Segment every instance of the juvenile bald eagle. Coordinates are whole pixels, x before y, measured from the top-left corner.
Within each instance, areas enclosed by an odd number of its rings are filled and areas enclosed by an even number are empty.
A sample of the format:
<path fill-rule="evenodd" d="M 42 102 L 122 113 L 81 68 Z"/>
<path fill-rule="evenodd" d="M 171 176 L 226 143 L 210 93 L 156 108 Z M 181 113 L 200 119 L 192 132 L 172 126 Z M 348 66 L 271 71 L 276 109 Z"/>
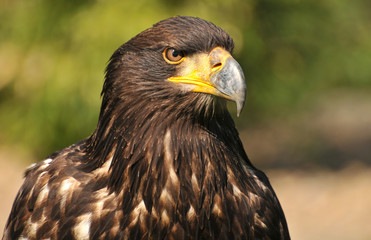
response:
<path fill-rule="evenodd" d="M 233 42 L 230 36 L 214 24 L 198 18 L 188 17 L 174 17 L 162 21 L 131 39 L 115 51 L 107 67 L 102 96 L 102 104 L 97 127 L 91 137 L 53 154 L 47 159 L 31 166 L 26 170 L 24 183 L 17 195 L 6 226 L 3 239 L 289 239 L 287 224 L 279 202 L 265 174 L 254 167 L 248 159 L 232 119 L 226 108 L 226 100 L 236 101 L 238 114 L 244 105 L 246 91 L 244 76 L 240 66 L 232 57 Z"/>

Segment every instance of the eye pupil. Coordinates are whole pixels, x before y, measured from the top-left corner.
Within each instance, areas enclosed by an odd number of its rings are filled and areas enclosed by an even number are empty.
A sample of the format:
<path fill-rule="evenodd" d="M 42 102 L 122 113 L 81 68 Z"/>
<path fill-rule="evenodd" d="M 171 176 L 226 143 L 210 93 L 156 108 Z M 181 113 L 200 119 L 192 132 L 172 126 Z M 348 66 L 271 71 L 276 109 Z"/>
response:
<path fill-rule="evenodd" d="M 164 57 L 166 61 L 172 64 L 174 64 L 178 63 L 183 59 L 184 55 L 182 51 L 177 50 L 173 48 L 166 48 L 164 52 Z"/>

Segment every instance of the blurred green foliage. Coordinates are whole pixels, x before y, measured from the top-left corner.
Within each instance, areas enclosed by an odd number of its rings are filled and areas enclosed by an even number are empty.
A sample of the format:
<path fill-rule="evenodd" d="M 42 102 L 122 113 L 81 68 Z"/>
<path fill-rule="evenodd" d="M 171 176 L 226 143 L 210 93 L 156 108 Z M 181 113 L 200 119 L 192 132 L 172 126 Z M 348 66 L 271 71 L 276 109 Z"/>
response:
<path fill-rule="evenodd" d="M 105 66 L 110 56 L 116 48 L 140 32 L 158 21 L 174 15 L 185 15 L 196 16 L 209 20 L 222 27 L 234 37 L 236 47 L 234 54 L 245 71 L 248 88 L 248 101 L 242 117 L 237 120 L 239 125 L 245 125 L 248 118 L 252 122 L 262 119 L 273 118 L 281 114 L 300 109 L 318 94 L 333 88 L 371 89 L 371 2 L 366 0 L 329 0 L 325 1 L 305 0 L 191 0 L 181 1 L 163 0 L 159 1 L 141 0 L 134 1 L 102 0 L 55 1 L 45 0 L 0 0 L 0 145 L 17 145 L 29 149 L 36 157 L 41 158 L 56 150 L 69 145 L 91 134 L 96 125 L 100 103 L 99 95 L 103 82 Z"/>

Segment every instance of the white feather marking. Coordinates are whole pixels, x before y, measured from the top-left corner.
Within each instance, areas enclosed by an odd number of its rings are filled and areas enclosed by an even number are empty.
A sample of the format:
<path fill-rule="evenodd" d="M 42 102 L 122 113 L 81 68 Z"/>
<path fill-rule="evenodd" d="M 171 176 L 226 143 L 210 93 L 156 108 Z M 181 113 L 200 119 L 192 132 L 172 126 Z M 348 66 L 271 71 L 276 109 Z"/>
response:
<path fill-rule="evenodd" d="M 259 215 L 256 213 L 255 212 L 254 219 L 254 224 L 259 226 L 263 228 L 267 228 L 266 224 L 261 220 Z"/>
<path fill-rule="evenodd" d="M 60 189 L 59 189 L 61 194 L 63 194 L 67 191 L 69 190 L 73 183 L 72 182 L 70 179 L 65 179 L 65 181 L 64 179 L 60 185 Z"/>
<path fill-rule="evenodd" d="M 238 197 L 240 198 L 242 194 L 242 193 L 238 187 L 233 184 L 232 183 L 233 189 L 233 194 Z"/>
<path fill-rule="evenodd" d="M 165 224 L 169 224 L 170 223 L 170 219 L 169 218 L 166 210 L 164 210 L 161 215 L 161 223 Z"/>
<path fill-rule="evenodd" d="M 159 217 L 156 210 L 154 206 L 153 205 L 151 214 L 154 218 L 158 218 Z"/>
<path fill-rule="evenodd" d="M 95 169 L 93 173 L 96 175 L 100 175 L 107 174 L 110 168 L 112 160 L 112 156 L 110 159 L 105 162 L 102 166 L 103 167 L 97 168 L 96 171 Z"/>
<path fill-rule="evenodd" d="M 85 240 L 89 239 L 90 228 L 91 224 L 92 213 L 88 213 L 86 214 L 81 216 L 77 218 L 77 224 L 74 226 L 72 230 L 75 238 L 81 240 Z"/>
<path fill-rule="evenodd" d="M 171 134 L 172 133 L 168 130 L 165 135 L 164 138 L 164 145 L 165 155 L 165 159 L 170 160 L 171 158 L 172 152 L 171 154 L 170 148 Z"/>
<path fill-rule="evenodd" d="M 169 169 L 169 178 L 172 182 L 172 183 L 176 185 L 179 184 L 179 180 L 177 175 L 174 169 L 173 162 L 173 158 L 171 150 L 171 132 L 168 130 L 165 135 L 164 140 L 164 148 L 165 152 L 164 157 L 166 163 Z"/>
<path fill-rule="evenodd" d="M 99 201 L 97 202 L 96 202 L 94 210 L 94 215 L 101 216 L 102 210 L 103 210 L 104 202 L 105 201 Z"/>
<path fill-rule="evenodd" d="M 49 158 L 45 160 L 44 159 L 44 164 L 50 165 L 49 164 L 54 160 L 50 158 Z"/>
<path fill-rule="evenodd" d="M 39 170 L 42 170 L 49 166 L 50 164 L 53 160 L 54 159 L 49 158 L 41 162 L 42 163 L 39 167 Z"/>
<path fill-rule="evenodd" d="M 160 197 L 160 201 L 165 202 L 163 203 L 168 204 L 169 200 L 170 202 L 174 202 L 174 201 L 172 197 L 167 190 L 166 187 L 165 187 L 161 193 Z"/>
<path fill-rule="evenodd" d="M 94 198 L 98 200 L 95 204 L 93 215 L 93 219 L 99 219 L 105 214 L 112 211 L 113 210 L 111 204 L 113 202 L 117 203 L 116 202 L 117 196 L 116 198 L 116 193 L 111 193 L 110 195 L 106 188 L 105 188 L 98 190 L 95 194 Z M 104 208 L 105 204 L 107 204 L 106 207 L 107 208 Z M 117 215 L 119 211 L 116 211 L 116 215 Z"/>
<path fill-rule="evenodd" d="M 35 182 L 37 182 L 41 179 L 43 175 L 47 173 L 47 171 L 46 173 L 45 171 L 41 173 L 38 177 L 37 181 Z"/>
<path fill-rule="evenodd" d="M 256 205 L 259 201 L 259 196 L 253 193 L 249 192 L 248 193 L 248 199 L 247 197 L 248 201 L 248 203 L 251 207 L 252 206 Z"/>
<path fill-rule="evenodd" d="M 267 192 L 267 188 L 268 189 L 266 185 L 255 176 L 254 177 L 254 178 L 259 187 L 265 192 L 266 190 Z"/>
<path fill-rule="evenodd" d="M 129 227 L 134 225 L 138 222 L 137 221 L 142 219 L 142 214 L 146 212 L 146 208 L 143 199 L 135 208 L 132 212 L 131 214 L 132 220 L 129 226 Z"/>
<path fill-rule="evenodd" d="M 146 209 L 144 201 L 142 200 L 135 208 L 133 212 L 134 215 L 141 215 L 139 214 L 143 211 L 146 211 Z"/>
<path fill-rule="evenodd" d="M 31 217 L 27 219 L 26 225 L 27 227 L 26 228 L 28 229 L 27 233 L 28 237 L 34 238 L 36 237 L 36 233 L 38 226 L 38 222 L 31 222 Z M 22 238 L 25 239 L 29 239 L 27 238 Z"/>
<path fill-rule="evenodd" d="M 49 189 L 48 184 L 44 185 L 46 186 L 43 186 L 37 198 L 35 205 L 37 206 L 41 205 L 39 204 L 42 203 L 44 199 L 46 199 L 48 197 Z"/>
<path fill-rule="evenodd" d="M 169 166 L 169 175 L 171 180 L 174 184 L 178 184 L 179 182 L 178 176 L 177 175 L 172 165 L 170 168 Z"/>
<path fill-rule="evenodd" d="M 191 182 L 192 183 L 193 191 L 198 192 L 199 190 L 198 183 L 197 179 L 196 174 L 192 173 Z"/>
<path fill-rule="evenodd" d="M 189 208 L 187 215 L 188 220 L 191 220 L 195 218 L 196 214 L 194 209 L 193 206 L 190 206 L 190 210 Z"/>
<path fill-rule="evenodd" d="M 255 181 L 258 185 L 264 192 L 268 190 L 269 190 L 267 186 L 257 177 L 254 170 L 248 169 L 247 170 L 253 177 L 254 175 L 254 179 Z M 244 165 L 245 169 L 247 168 Z"/>
<path fill-rule="evenodd" d="M 214 214 L 219 216 L 222 215 L 222 212 L 218 205 L 215 203 L 212 210 L 212 214 L 213 212 Z"/>
<path fill-rule="evenodd" d="M 60 208 L 63 213 L 66 205 L 68 195 L 69 197 L 70 195 L 70 191 L 71 187 L 76 185 L 78 183 L 76 180 L 72 180 L 72 178 L 68 178 L 68 179 L 63 180 L 60 186 L 58 194 L 60 195 Z"/>

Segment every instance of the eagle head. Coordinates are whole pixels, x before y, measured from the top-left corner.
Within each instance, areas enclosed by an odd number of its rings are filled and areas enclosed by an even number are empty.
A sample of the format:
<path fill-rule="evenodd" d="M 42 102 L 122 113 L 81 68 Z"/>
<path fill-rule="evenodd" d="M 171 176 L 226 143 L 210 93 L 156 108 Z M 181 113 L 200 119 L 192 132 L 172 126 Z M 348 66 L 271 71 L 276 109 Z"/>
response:
<path fill-rule="evenodd" d="M 243 107 L 246 93 L 245 79 L 241 67 L 231 55 L 234 46 L 232 38 L 222 29 L 207 21 L 193 17 L 172 17 L 156 24 L 152 27 L 142 32 L 117 49 L 111 58 L 106 71 L 106 78 L 103 91 L 103 103 L 102 108 L 103 112 L 121 105 L 130 106 L 140 111 L 146 111 L 150 115 L 153 111 L 172 112 L 174 116 L 179 117 L 185 113 L 190 113 L 197 116 L 202 115 L 212 116 L 220 108 L 225 108 L 225 99 L 236 102 L 237 108 L 237 115 L 239 115 Z M 149 110 L 145 107 L 150 102 L 155 109 Z M 120 113 L 123 109 L 117 109 Z"/>

